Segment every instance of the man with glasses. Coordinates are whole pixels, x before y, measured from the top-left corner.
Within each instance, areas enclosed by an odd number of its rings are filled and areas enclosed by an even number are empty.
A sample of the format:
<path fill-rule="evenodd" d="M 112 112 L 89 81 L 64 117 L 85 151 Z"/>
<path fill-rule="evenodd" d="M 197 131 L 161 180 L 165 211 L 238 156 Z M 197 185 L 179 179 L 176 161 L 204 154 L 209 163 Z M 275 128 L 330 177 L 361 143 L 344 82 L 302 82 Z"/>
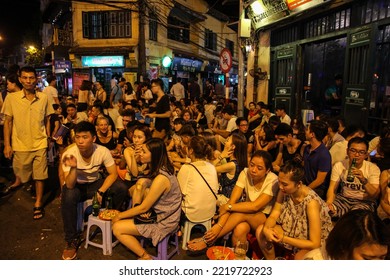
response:
<path fill-rule="evenodd" d="M 241 133 L 244 137 L 245 136 L 248 146 L 248 158 L 250 158 L 252 154 L 253 150 L 254 139 L 254 135 L 253 131 L 249 130 L 249 125 L 247 120 L 243 117 L 238 117 L 236 120 L 236 124 L 238 129 L 231 132 L 233 133 L 237 131 Z"/>
<path fill-rule="evenodd" d="M 356 137 L 349 140 L 347 151 L 348 159 L 336 163 L 332 170 L 331 180 L 327 195 L 326 201 L 329 207 L 331 216 L 339 218 L 351 210 L 360 209 L 375 211 L 376 207 L 376 199 L 380 193 L 379 184 L 380 170 L 376 165 L 366 160 L 367 156 L 368 145 L 367 141 L 360 137 Z M 356 162 L 355 168 L 352 168 L 352 172 L 354 176 L 354 181 L 350 183 L 347 179 L 348 170 L 354 158 Z M 338 191 L 338 187 L 341 187 L 340 191 Z"/>

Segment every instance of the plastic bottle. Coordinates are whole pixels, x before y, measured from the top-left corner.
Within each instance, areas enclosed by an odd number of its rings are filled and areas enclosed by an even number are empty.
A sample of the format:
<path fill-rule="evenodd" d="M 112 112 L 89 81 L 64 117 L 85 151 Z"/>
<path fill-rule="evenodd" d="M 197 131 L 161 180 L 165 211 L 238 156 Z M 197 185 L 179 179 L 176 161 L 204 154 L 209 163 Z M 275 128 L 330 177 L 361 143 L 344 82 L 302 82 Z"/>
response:
<path fill-rule="evenodd" d="M 97 192 L 95 192 L 92 203 L 92 212 L 93 216 L 98 216 L 99 214 L 100 209 L 100 205 L 97 197 Z"/>
<path fill-rule="evenodd" d="M 355 157 L 352 161 L 352 162 L 348 170 L 347 179 L 346 177 L 347 182 L 354 182 L 354 179 L 355 177 L 353 173 L 353 168 L 357 167 L 356 166 L 356 159 Z"/>

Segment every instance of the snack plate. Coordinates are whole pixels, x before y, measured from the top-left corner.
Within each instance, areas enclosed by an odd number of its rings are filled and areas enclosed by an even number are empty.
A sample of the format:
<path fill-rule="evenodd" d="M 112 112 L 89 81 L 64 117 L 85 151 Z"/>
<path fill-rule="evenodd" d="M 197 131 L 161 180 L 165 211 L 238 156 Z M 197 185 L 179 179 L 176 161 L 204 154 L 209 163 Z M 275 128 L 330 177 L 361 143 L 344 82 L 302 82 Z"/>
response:
<path fill-rule="evenodd" d="M 99 216 L 99 219 L 107 221 L 111 221 L 113 217 L 119 213 L 120 211 L 113 209 L 108 209 L 104 210 L 100 212 L 98 218 Z"/>
<path fill-rule="evenodd" d="M 234 255 L 234 251 L 229 248 L 221 246 L 215 246 L 208 248 L 208 249 L 206 253 L 207 257 L 211 260 L 234 260 L 235 256 Z"/>

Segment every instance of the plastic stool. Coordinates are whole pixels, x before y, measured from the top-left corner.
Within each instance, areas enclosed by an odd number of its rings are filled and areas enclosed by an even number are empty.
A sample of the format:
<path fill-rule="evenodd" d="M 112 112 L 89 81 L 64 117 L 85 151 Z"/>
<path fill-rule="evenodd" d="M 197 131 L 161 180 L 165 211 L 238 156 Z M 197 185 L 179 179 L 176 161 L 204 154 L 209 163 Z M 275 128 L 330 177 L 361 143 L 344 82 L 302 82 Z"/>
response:
<path fill-rule="evenodd" d="M 92 199 L 89 199 L 82 202 L 79 202 L 77 205 L 77 232 L 82 232 L 86 224 L 84 221 L 84 215 L 85 211 L 88 206 L 92 205 Z"/>
<path fill-rule="evenodd" d="M 182 248 L 183 250 L 187 250 L 187 243 L 190 239 L 191 235 L 191 231 L 193 227 L 197 225 L 201 225 L 205 227 L 205 228 L 207 232 L 210 228 L 211 230 L 211 219 L 201 222 L 192 222 L 188 220 L 185 221 L 183 233 Z"/>
<path fill-rule="evenodd" d="M 107 221 L 99 219 L 99 218 L 92 215 L 90 215 L 88 219 L 86 238 L 85 248 L 87 249 L 88 245 L 91 245 L 103 249 L 103 254 L 106 255 L 111 255 L 112 253 L 112 248 L 116 246 L 119 242 L 119 240 L 116 240 L 113 244 L 112 241 L 112 225 L 111 221 Z M 97 243 L 90 240 L 89 239 L 90 228 L 94 225 L 98 226 L 101 229 L 102 233 L 102 244 Z"/>
<path fill-rule="evenodd" d="M 161 241 L 158 243 L 157 248 L 157 256 L 153 256 L 151 257 L 155 260 L 169 260 L 176 252 L 179 256 L 180 251 L 179 250 L 179 243 L 177 233 L 176 231 L 167 236 Z M 170 244 L 174 245 L 174 249 L 169 253 L 168 254 L 169 246 Z M 144 242 L 145 238 L 141 237 L 140 244 L 141 242 L 141 246 L 144 246 Z M 171 238 L 175 238 L 172 241 Z"/>

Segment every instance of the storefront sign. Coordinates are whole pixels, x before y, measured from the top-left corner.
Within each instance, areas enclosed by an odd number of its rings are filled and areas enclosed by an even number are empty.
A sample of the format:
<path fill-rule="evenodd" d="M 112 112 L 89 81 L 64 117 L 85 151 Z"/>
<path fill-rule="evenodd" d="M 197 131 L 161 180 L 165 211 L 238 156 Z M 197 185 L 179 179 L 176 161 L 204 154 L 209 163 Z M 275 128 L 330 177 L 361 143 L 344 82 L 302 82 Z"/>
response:
<path fill-rule="evenodd" d="M 175 71 L 195 72 L 200 72 L 203 62 L 198 60 L 194 60 L 185 58 L 178 57 L 174 57 L 172 63 L 172 70 Z"/>
<path fill-rule="evenodd" d="M 70 71 L 71 69 L 71 65 L 72 65 L 70 61 L 64 60 L 56 60 L 55 63 L 55 72 L 58 73 L 65 73 Z"/>
<path fill-rule="evenodd" d="M 291 16 L 319 5 L 330 1 L 328 0 L 258 0 L 251 4 L 251 8 L 249 14 L 252 21 L 252 24 L 255 29 L 271 24 L 282 19 L 287 18 Z"/>
<path fill-rule="evenodd" d="M 364 105 L 365 89 L 359 88 L 347 88 L 346 97 L 346 104 L 354 105 L 358 105 L 362 106 Z"/>
<path fill-rule="evenodd" d="M 123 67 L 124 65 L 124 57 L 122 56 L 82 56 L 82 66 L 85 67 Z"/>

